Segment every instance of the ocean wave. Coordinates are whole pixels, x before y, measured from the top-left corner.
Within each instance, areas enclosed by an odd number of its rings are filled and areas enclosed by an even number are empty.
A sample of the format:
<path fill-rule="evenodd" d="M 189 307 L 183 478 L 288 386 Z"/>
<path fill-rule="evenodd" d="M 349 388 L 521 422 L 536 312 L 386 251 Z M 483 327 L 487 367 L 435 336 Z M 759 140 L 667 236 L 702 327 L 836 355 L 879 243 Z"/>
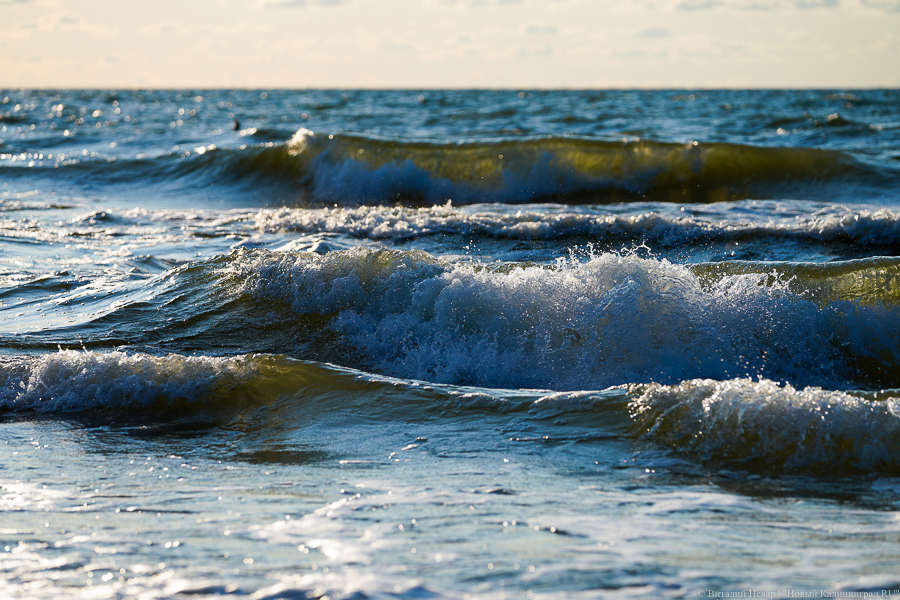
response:
<path fill-rule="evenodd" d="M 242 358 L 189 357 L 176 355 L 160 357 L 143 354 L 128 354 L 120 352 L 97 352 L 62 350 L 56 353 L 33 357 L 6 358 L 0 364 L 0 409 L 46 413 L 63 413 L 102 409 L 165 407 L 181 403 L 213 401 L 218 397 L 247 394 L 247 383 L 259 376 L 262 359 Z"/>
<path fill-rule="evenodd" d="M 490 203 L 518 204 L 551 201 L 570 204 L 629 202 L 648 200 L 683 203 L 728 201 L 753 197 L 785 197 L 810 186 L 845 185 L 895 188 L 899 176 L 894 168 L 868 164 L 840 151 L 808 148 L 761 147 L 715 142 L 685 144 L 643 140 L 619 142 L 582 137 L 536 136 L 460 142 L 414 141 L 349 134 L 317 134 L 302 128 L 289 141 L 272 141 L 277 131 L 253 134 L 254 143 L 238 147 L 197 146 L 147 158 L 112 158 L 92 153 L 88 156 L 59 154 L 52 160 L 36 160 L 34 167 L 53 178 L 76 172 L 95 181 L 114 183 L 150 182 L 167 185 L 226 185 L 258 191 L 260 187 L 283 190 L 298 203 L 354 205 L 370 204 L 441 205 L 450 200 L 457 204 Z"/>
<path fill-rule="evenodd" d="M 403 240 L 433 235 L 457 235 L 529 240 L 551 240 L 575 238 L 616 241 L 650 241 L 669 246 L 679 246 L 718 241 L 793 240 L 826 243 L 856 243 L 868 246 L 896 246 L 900 237 L 900 216 L 889 209 L 850 209 L 836 206 L 781 221 L 769 219 L 765 222 L 718 220 L 694 216 L 675 216 L 650 211 L 636 215 L 601 214 L 584 212 L 533 210 L 506 211 L 496 206 L 487 206 L 474 212 L 448 204 L 424 208 L 375 206 L 302 209 L 292 208 L 266 209 L 257 212 L 253 217 L 257 230 L 269 233 L 299 232 L 306 233 L 335 233 L 370 239 Z"/>
<path fill-rule="evenodd" d="M 725 381 L 695 380 L 669 386 L 656 384 L 646 386 L 630 404 L 630 411 L 638 434 L 645 438 L 718 465 L 764 471 L 804 471 L 834 474 L 863 470 L 900 471 L 900 400 L 884 393 L 879 400 L 815 388 L 798 389 L 766 380 L 735 379 Z"/>
<path fill-rule="evenodd" d="M 451 200 L 459 203 L 490 202 L 518 203 L 550 200 L 568 202 L 606 202 L 649 198 L 679 202 L 733 200 L 757 193 L 766 185 L 844 177 L 869 169 L 838 152 L 813 149 L 752 147 L 720 143 L 678 144 L 648 141 L 614 142 L 583 138 L 550 136 L 462 143 L 412 142 L 368 137 L 351 134 L 320 136 L 301 128 L 287 145 L 288 155 L 302 163 L 313 198 L 322 202 L 379 203 L 401 201 L 435 205 Z"/>
<path fill-rule="evenodd" d="M 760 281 L 767 286 L 781 285 L 799 298 L 810 299 L 823 308 L 844 301 L 850 301 L 859 306 L 871 305 L 892 306 L 900 305 L 900 259 L 886 257 L 871 258 L 828 263 L 760 262 L 738 260 L 692 265 L 688 268 L 702 280 L 711 285 L 718 285 L 721 281 L 744 275 L 761 277 Z"/>
<path fill-rule="evenodd" d="M 67 276 L 20 282 L 4 291 L 7 298 L 34 297 L 33 301 L 18 300 L 3 311 L 15 326 L 4 333 L 6 344 L 24 351 L 68 347 L 154 349 L 177 353 L 284 354 L 298 359 L 327 362 L 387 376 L 449 384 L 511 389 L 590 390 L 631 383 L 674 383 L 686 379 L 760 376 L 797 385 L 873 389 L 899 386 L 900 345 L 892 333 L 900 329 L 900 259 L 883 257 L 821 264 L 736 261 L 682 265 L 659 259 L 607 253 L 559 260 L 553 264 L 450 262 L 421 251 L 359 248 L 324 252 L 239 248 L 226 255 L 181 265 L 154 275 L 88 286 Z"/>
<path fill-rule="evenodd" d="M 452 386 L 391 377 L 276 355 L 242 355 L 230 357 L 195 357 L 175 354 L 161 355 L 119 352 L 62 351 L 36 356 L 6 357 L 0 364 L 0 413 L 86 414 L 128 422 L 129 417 L 160 425 L 178 418 L 196 422 L 233 422 L 244 431 L 265 430 L 274 422 L 303 422 L 328 416 L 357 414 L 377 422 L 469 418 L 477 414 L 522 430 L 557 428 L 579 440 L 595 439 L 598 435 L 628 438 L 653 444 L 719 468 L 767 472 L 848 473 L 863 471 L 900 472 L 900 399 L 895 390 L 850 393 L 813 387 L 799 388 L 765 379 L 695 379 L 669 385 L 657 383 L 617 386 L 598 391 L 557 392 Z M 290 457 L 262 453 L 253 460 L 286 460 Z"/>
<path fill-rule="evenodd" d="M 0 411 L 66 414 L 94 411 L 111 411 L 137 415 L 150 411 L 159 418 L 195 414 L 202 410 L 233 416 L 249 409 L 280 404 L 284 411 L 299 410 L 321 415 L 341 411 L 362 412 L 371 418 L 417 418 L 428 412 L 445 416 L 474 411 L 499 414 L 524 411 L 543 402 L 537 417 L 542 419 L 551 404 L 558 414 L 572 409 L 564 400 L 558 407 L 554 397 L 542 398 L 540 393 L 433 385 L 418 381 L 397 379 L 323 363 L 297 360 L 281 355 L 246 354 L 226 357 L 190 356 L 180 354 L 154 355 L 139 352 L 67 350 L 33 356 L 6 357 L 0 361 Z M 606 396 L 594 393 L 590 407 L 598 404 Z M 616 397 L 624 399 L 624 392 L 617 392 Z M 376 404 L 369 400 L 376 396 L 380 399 Z"/>
<path fill-rule="evenodd" d="M 155 255 L 179 244 L 193 245 L 208 254 L 242 246 L 294 249 L 318 248 L 320 252 L 348 247 L 357 239 L 408 244 L 433 251 L 437 245 L 445 252 L 466 252 L 466 247 L 491 248 L 495 241 L 521 240 L 517 247 L 527 254 L 531 241 L 554 247 L 547 260 L 570 251 L 583 253 L 592 244 L 597 251 L 647 246 L 649 254 L 682 258 L 686 249 L 694 254 L 692 260 L 801 256 L 809 260 L 847 259 L 900 254 L 900 214 L 890 209 L 813 206 L 800 202 L 743 203 L 719 207 L 691 207 L 683 212 L 657 205 L 647 205 L 647 211 L 618 214 L 624 207 L 605 212 L 593 207 L 577 208 L 560 205 L 517 207 L 496 204 L 467 206 L 448 204 L 424 208 L 373 206 L 357 207 L 208 210 L 183 209 L 153 210 L 38 203 L 27 198 L 0 200 L 0 239 L 19 246 L 38 272 L 55 270 L 55 253 L 34 253 L 27 249 L 34 244 L 81 249 L 103 264 L 132 268 L 142 254 Z M 768 264 L 732 261 L 716 269 L 771 269 Z M 69 209 L 68 213 L 39 219 L 28 211 Z M 166 262 L 188 260 L 190 253 L 157 257 Z M 790 269 L 789 263 L 774 263 L 782 273 Z M 79 271 L 74 260 L 66 268 Z"/>
<path fill-rule="evenodd" d="M 249 306 L 284 315 L 281 319 L 317 324 L 311 348 L 344 346 L 343 364 L 398 377 L 477 386 L 569 390 L 598 389 L 633 382 L 673 383 L 688 378 L 724 379 L 751 375 L 825 387 L 895 385 L 900 348 L 890 333 L 900 327 L 900 310 L 891 291 L 852 285 L 870 272 L 896 283 L 897 260 L 819 267 L 779 274 L 777 264 L 743 272 L 717 274 L 710 266 L 687 267 L 660 260 L 610 254 L 598 255 L 585 262 L 563 261 L 554 266 L 486 265 L 444 262 L 421 251 L 356 249 L 325 254 L 239 250 L 220 265 L 223 282 Z"/>

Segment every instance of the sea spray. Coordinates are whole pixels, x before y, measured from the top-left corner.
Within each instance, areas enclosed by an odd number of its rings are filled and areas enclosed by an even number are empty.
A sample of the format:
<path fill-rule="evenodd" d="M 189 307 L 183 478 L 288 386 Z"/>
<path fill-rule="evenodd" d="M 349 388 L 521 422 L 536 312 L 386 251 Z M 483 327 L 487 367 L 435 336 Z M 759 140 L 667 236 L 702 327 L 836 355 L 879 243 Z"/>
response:
<path fill-rule="evenodd" d="M 807 384 L 834 386 L 888 381 L 899 352 L 894 341 L 880 332 L 900 318 L 895 302 L 885 297 L 873 304 L 828 297 L 809 286 L 792 291 L 793 278 L 778 276 L 777 270 L 730 274 L 701 280 L 691 269 L 662 260 L 607 254 L 545 266 L 446 263 L 420 252 L 360 249 L 325 254 L 241 250 L 234 253 L 221 273 L 253 302 L 278 302 L 293 314 L 324 316 L 326 330 L 341 337 L 360 352 L 362 366 L 388 375 L 469 385 L 566 389 L 596 389 L 636 381 L 671 383 L 683 379 L 758 375 Z"/>
<path fill-rule="evenodd" d="M 836 473 L 858 470 L 876 470 L 896 473 L 900 468 L 900 403 L 896 396 L 882 394 L 878 400 L 817 388 L 798 389 L 766 380 L 735 379 L 725 381 L 693 380 L 670 386 L 652 384 L 634 392 L 641 394 L 629 404 L 636 430 L 645 438 L 717 465 L 773 472 L 794 471 Z"/>

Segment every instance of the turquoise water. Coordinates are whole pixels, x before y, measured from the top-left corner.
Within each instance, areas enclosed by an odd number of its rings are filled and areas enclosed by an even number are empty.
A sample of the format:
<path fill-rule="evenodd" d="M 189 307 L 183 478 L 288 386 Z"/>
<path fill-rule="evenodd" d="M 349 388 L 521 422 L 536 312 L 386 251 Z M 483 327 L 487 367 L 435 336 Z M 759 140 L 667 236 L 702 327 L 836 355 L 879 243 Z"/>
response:
<path fill-rule="evenodd" d="M 900 97 L 896 90 L 826 91 L 6 91 L 0 93 L 0 594 L 12 598 L 376 598 L 635 597 L 868 597 L 899 595 L 900 355 Z"/>

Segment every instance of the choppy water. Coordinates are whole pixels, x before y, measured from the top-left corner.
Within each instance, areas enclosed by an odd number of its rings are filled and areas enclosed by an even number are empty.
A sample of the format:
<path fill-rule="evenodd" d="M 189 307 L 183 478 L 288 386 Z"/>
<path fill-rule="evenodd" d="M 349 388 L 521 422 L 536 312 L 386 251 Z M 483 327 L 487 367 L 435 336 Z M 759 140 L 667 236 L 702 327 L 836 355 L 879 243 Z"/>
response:
<path fill-rule="evenodd" d="M 298 598 L 705 597 L 742 591 L 776 597 L 900 594 L 900 204 L 900 91 L 826 91 L 28 91 L 0 92 L 0 596 L 15 598 Z"/>

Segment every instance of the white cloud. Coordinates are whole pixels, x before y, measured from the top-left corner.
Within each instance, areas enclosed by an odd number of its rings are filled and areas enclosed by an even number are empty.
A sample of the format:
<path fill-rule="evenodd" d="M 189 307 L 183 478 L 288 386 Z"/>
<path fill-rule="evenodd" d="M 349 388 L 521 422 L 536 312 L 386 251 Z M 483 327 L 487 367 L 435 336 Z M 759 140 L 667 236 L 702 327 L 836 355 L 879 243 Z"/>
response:
<path fill-rule="evenodd" d="M 521 0 L 432 0 L 427 4 L 449 7 L 457 7 L 474 8 L 492 6 L 508 6 L 521 4 Z"/>
<path fill-rule="evenodd" d="M 146 25 L 139 30 L 143 33 L 147 33 L 153 35 L 191 35 L 197 32 L 196 28 L 182 23 L 172 22 L 159 22 Z"/>
<path fill-rule="evenodd" d="M 672 32 L 668 29 L 663 27 L 654 27 L 637 32 L 634 37 L 639 38 L 650 38 L 655 39 L 668 38 L 672 36 Z"/>
<path fill-rule="evenodd" d="M 63 10 L 54 13 L 44 14 L 33 20 L 26 20 L 12 25 L 4 35 L 12 39 L 26 40 L 36 35 L 47 34 L 80 33 L 87 34 L 94 37 L 108 37 L 116 34 L 115 30 L 103 24 L 86 21 L 80 17 Z"/>
<path fill-rule="evenodd" d="M 862 0 L 863 5 L 874 8 L 882 9 L 891 12 L 900 12 L 900 0 Z"/>
<path fill-rule="evenodd" d="M 525 33 L 530 34 L 536 34 L 553 35 L 559 32 L 557 27 L 551 26 L 546 26 L 530 25 L 525 28 Z"/>
<path fill-rule="evenodd" d="M 264 9 L 271 8 L 301 8 L 306 6 L 306 0 L 260 0 L 259 7 Z"/>
<path fill-rule="evenodd" d="M 761 11 L 791 8 L 803 9 L 820 8 L 835 8 L 840 6 L 840 0 L 678 0 L 674 8 L 681 10 L 705 10 L 721 8 L 744 10 L 756 10 Z M 878 1 L 900 2 L 900 0 L 873 0 Z"/>
<path fill-rule="evenodd" d="M 702 10 L 720 7 L 726 4 L 721 0 L 685 0 L 676 5 L 676 8 L 683 10 Z"/>
<path fill-rule="evenodd" d="M 635 10 L 645 10 L 656 12 L 668 10 L 685 11 L 733 10 L 744 11 L 771 11 L 821 9 L 839 10 L 851 13 L 857 13 L 872 9 L 884 11 L 890 13 L 900 13 L 900 0 L 621 0 L 621 6 Z"/>
<path fill-rule="evenodd" d="M 258 6 L 263 9 L 280 8 L 303 8 L 309 5 L 331 7 L 348 4 L 350 0 L 312 0 L 310 3 L 305 0 L 260 0 Z"/>

